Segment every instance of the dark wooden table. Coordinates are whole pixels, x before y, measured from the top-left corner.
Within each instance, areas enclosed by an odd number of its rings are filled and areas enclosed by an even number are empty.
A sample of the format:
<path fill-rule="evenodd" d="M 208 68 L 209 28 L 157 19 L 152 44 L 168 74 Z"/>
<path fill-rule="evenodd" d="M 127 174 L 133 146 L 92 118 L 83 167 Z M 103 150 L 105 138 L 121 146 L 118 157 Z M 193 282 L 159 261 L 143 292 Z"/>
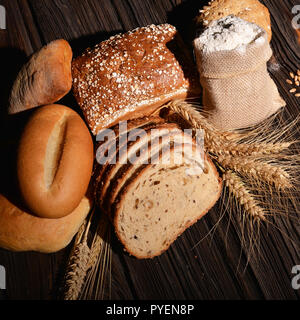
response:
<path fill-rule="evenodd" d="M 214 232 L 205 237 L 219 218 L 220 213 L 218 205 L 202 219 L 183 234 L 171 247 L 167 252 L 152 260 L 138 260 L 125 254 L 115 237 L 112 241 L 113 253 L 112 259 L 111 299 L 281 299 L 300 299 L 300 290 L 293 289 L 291 283 L 293 265 L 300 265 L 299 234 L 299 221 L 284 219 L 279 229 L 270 226 L 261 233 L 259 256 L 247 262 L 247 256 L 241 248 L 235 216 L 231 220 L 225 215 Z M 2 165 L 10 166 L 13 162 L 13 149 L 16 138 L 21 130 L 24 120 L 18 116 L 11 118 L 5 116 L 8 94 L 16 74 L 28 56 L 45 44 L 57 38 L 69 40 L 76 56 L 84 49 L 99 42 L 118 32 L 149 24 L 168 22 L 175 25 L 189 44 L 192 38 L 192 19 L 206 1 L 194 0 L 52 0 L 0 0 L 0 4 L 6 8 L 7 30 L 0 30 L 0 65 L 1 147 Z M 56 254 L 22 253 L 15 253 L 0 249 L 0 264 L 6 268 L 7 278 L 6 299 L 57 299 L 70 248 L 70 246 Z M 263 0 L 271 12 L 273 33 L 272 46 L 278 68 L 270 68 L 270 72 L 287 103 L 287 109 L 292 118 L 299 113 L 299 100 L 288 92 L 289 88 L 285 82 L 289 72 L 300 69 L 300 41 L 291 24 L 293 16 L 291 10 L 297 4 L 297 0 Z M 70 96 L 63 101 L 74 107 L 74 102 Z"/>

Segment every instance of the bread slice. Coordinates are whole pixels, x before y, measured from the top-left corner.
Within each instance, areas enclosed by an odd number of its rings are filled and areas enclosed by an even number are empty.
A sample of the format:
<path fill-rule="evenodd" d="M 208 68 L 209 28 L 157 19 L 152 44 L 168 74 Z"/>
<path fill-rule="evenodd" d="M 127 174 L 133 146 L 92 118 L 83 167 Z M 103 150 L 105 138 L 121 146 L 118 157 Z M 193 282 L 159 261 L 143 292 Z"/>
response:
<path fill-rule="evenodd" d="M 138 128 L 145 129 L 148 127 L 152 127 L 158 124 L 166 122 L 158 116 L 154 116 L 150 117 L 144 117 L 129 121 L 126 124 L 127 128 L 121 127 L 119 123 L 110 129 L 114 132 L 114 135 L 108 139 L 101 141 L 99 141 L 96 147 L 96 159 L 94 168 L 93 173 L 93 177 L 95 189 L 98 189 L 98 185 L 102 180 L 102 176 L 105 170 L 108 163 L 112 162 L 114 158 L 119 147 L 119 141 L 126 140 L 121 138 L 125 138 L 131 131 Z M 107 154 L 109 155 L 106 161 L 103 160 L 103 158 Z M 113 152 L 111 152 L 111 148 L 115 148 Z M 100 135 L 96 137 L 100 140 Z"/>
<path fill-rule="evenodd" d="M 203 216 L 215 204 L 219 197 L 221 192 L 222 184 L 215 166 L 207 156 L 205 159 L 205 170 L 200 174 L 196 163 L 193 163 L 193 159 L 188 159 L 185 157 L 183 163 L 179 165 L 166 164 L 151 165 L 151 164 L 144 166 L 137 170 L 130 180 L 123 186 L 118 195 L 112 209 L 114 227 L 118 237 L 128 252 L 138 258 L 152 258 L 167 250 L 172 243 L 190 226 Z M 178 157 L 174 154 L 174 158 Z"/>
<path fill-rule="evenodd" d="M 130 161 L 128 164 L 117 167 L 114 168 L 118 170 L 110 181 L 105 193 L 102 194 L 103 200 L 102 208 L 109 216 L 110 214 L 111 208 L 115 200 L 118 193 L 126 182 L 134 173 L 139 167 L 146 163 L 147 164 L 152 163 L 158 156 L 163 154 L 171 149 L 177 150 L 181 152 L 183 148 L 183 142 L 185 143 L 185 147 L 193 146 L 196 142 L 194 141 L 193 137 L 185 134 L 184 132 L 176 130 L 176 131 L 170 133 L 168 137 L 160 142 L 160 141 L 151 145 L 151 150 L 141 155 L 137 161 Z M 199 152 L 199 158 L 201 155 Z M 201 161 L 200 157 L 198 161 Z"/>
<path fill-rule="evenodd" d="M 102 206 L 102 200 L 104 199 L 106 191 L 111 181 L 113 181 L 115 175 L 121 167 L 127 164 L 134 163 L 147 163 L 148 157 L 155 151 L 151 149 L 151 141 L 156 142 L 160 144 L 159 140 L 165 141 L 167 142 L 172 135 L 178 134 L 182 135 L 182 131 L 178 127 L 176 124 L 168 123 L 163 124 L 157 125 L 154 127 L 150 125 L 145 127 L 143 132 L 139 139 L 137 139 L 138 135 L 141 134 L 141 130 L 131 131 L 128 136 L 129 141 L 123 144 L 118 148 L 116 156 L 116 163 L 111 163 L 107 164 L 102 175 L 101 182 L 98 187 L 98 191 L 97 196 L 98 197 L 100 206 Z"/>

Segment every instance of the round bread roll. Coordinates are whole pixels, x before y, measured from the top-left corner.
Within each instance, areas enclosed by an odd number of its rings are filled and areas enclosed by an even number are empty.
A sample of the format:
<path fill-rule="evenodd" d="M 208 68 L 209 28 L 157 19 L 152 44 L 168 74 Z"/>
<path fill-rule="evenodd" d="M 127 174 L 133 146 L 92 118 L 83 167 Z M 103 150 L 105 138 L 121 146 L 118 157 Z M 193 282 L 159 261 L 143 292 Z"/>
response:
<path fill-rule="evenodd" d="M 18 181 L 21 193 L 26 204 L 30 211 L 40 217 L 45 218 L 61 218 L 71 213 L 79 204 L 87 190 L 91 176 L 94 156 L 93 155 L 93 142 L 89 131 L 81 117 L 74 111 L 66 106 L 58 105 L 49 105 L 40 108 L 35 112 L 26 125 L 19 144 L 17 159 L 17 171 Z"/>
<path fill-rule="evenodd" d="M 26 211 L 25 211 L 11 201 L 6 195 L 0 194 L 0 247 L 12 251 L 34 251 L 46 253 L 50 253 L 58 251 L 66 247 L 70 242 L 79 229 L 89 212 L 92 206 L 92 201 L 86 196 L 83 197 L 78 206 L 72 213 L 65 217 L 57 219 L 50 219 L 37 217 Z"/>

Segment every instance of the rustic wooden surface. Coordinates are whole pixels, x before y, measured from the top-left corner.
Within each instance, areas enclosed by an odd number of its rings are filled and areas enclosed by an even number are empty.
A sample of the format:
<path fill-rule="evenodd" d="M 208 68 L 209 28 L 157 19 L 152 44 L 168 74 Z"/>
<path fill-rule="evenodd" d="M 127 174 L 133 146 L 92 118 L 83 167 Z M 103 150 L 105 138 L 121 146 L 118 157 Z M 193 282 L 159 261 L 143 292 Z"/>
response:
<path fill-rule="evenodd" d="M 116 299 L 300 299 L 300 290 L 294 290 L 291 285 L 292 267 L 300 263 L 299 236 L 299 221 L 283 222 L 280 226 L 280 231 L 271 227 L 261 234 L 260 251 L 260 258 L 247 261 L 246 254 L 241 248 L 237 230 L 238 226 L 234 221 L 228 224 L 228 217 L 224 217 L 213 234 L 205 237 L 219 217 L 219 206 L 216 206 L 209 214 L 188 230 L 171 247 L 166 253 L 152 260 L 138 260 L 125 254 L 116 238 L 112 240 L 113 251 L 111 293 L 107 298 Z M 17 72 L 28 56 L 45 44 L 57 38 L 64 38 L 71 42 L 75 55 L 79 54 L 85 47 L 93 45 L 118 32 L 153 23 L 169 22 L 177 27 L 188 43 L 192 37 L 192 18 L 207 1 L 193 0 L 69 0 L 1 0 L 0 5 L 5 6 L 7 15 L 7 30 L 0 30 L 0 63 L 1 149 L 2 167 L 7 166 L 6 174 L 11 174 L 10 178 L 13 185 L 13 166 L 15 142 L 26 116 L 6 117 L 5 113 L 9 91 Z M 6 299 L 58 299 L 61 282 L 70 248 L 69 247 L 55 254 L 23 253 L 15 253 L 0 249 L 0 264 L 6 268 L 7 276 Z M 297 34 L 291 25 L 292 14 L 290 9 L 297 4 L 297 0 L 263 0 L 271 12 L 273 36 L 272 44 L 275 62 L 280 68 L 270 68 L 270 72 L 287 103 L 287 112 L 293 117 L 299 113 L 299 101 L 289 93 L 285 80 L 289 72 L 300 68 L 300 43 L 297 38 Z M 70 94 L 64 101 L 75 108 L 75 103 Z M 283 235 L 283 230 L 289 237 Z"/>

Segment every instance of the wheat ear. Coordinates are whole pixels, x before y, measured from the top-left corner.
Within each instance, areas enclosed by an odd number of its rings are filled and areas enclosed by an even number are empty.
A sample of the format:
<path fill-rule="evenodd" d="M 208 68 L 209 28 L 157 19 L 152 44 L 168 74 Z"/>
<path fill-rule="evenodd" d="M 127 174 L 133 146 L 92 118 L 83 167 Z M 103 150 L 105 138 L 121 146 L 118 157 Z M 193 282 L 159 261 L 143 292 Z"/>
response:
<path fill-rule="evenodd" d="M 289 148 L 294 142 L 292 141 L 290 142 L 286 142 L 268 143 L 264 142 L 256 143 L 255 142 L 249 143 L 240 143 L 235 146 L 236 145 L 232 144 L 230 150 L 226 150 L 226 148 L 224 153 L 230 154 L 236 156 L 250 156 L 271 155 L 279 154 L 283 151 Z"/>
<path fill-rule="evenodd" d="M 203 129 L 204 133 L 204 139 L 207 149 L 211 152 L 217 153 L 220 151 L 221 147 L 227 139 L 227 134 L 223 134 L 214 128 L 208 120 L 199 112 L 195 109 L 193 105 L 181 100 L 173 100 L 166 106 L 171 110 L 178 114 L 189 123 L 195 129 Z"/>
<path fill-rule="evenodd" d="M 257 182 L 261 181 L 269 184 L 274 186 L 278 190 L 284 190 L 288 189 L 292 187 L 290 180 L 291 180 L 289 175 L 283 168 L 260 160 L 248 158 L 236 158 L 229 156 L 218 156 L 218 162 L 226 168 L 231 169 L 251 179 L 253 179 Z"/>
<path fill-rule="evenodd" d="M 263 208 L 259 206 L 258 202 L 255 199 L 253 194 L 249 191 L 240 177 L 232 171 L 229 170 L 224 172 L 223 177 L 225 184 L 229 191 L 238 201 L 244 208 L 247 213 L 255 220 L 265 220 L 265 212 Z"/>
<path fill-rule="evenodd" d="M 290 147 L 294 142 L 283 142 L 271 143 L 263 142 L 241 143 L 238 142 L 248 137 L 249 133 L 240 133 L 229 131 L 223 131 L 219 130 L 212 125 L 208 119 L 203 116 L 200 112 L 195 109 L 195 106 L 182 100 L 174 100 L 167 104 L 167 107 L 178 114 L 190 124 L 195 129 L 203 129 L 204 133 L 204 141 L 207 151 L 219 155 L 226 154 L 236 156 L 268 155 L 277 154 Z"/>
<path fill-rule="evenodd" d="M 105 241 L 106 236 L 105 238 L 107 232 L 109 228 L 109 222 L 107 217 L 103 214 L 101 214 L 100 221 L 98 222 L 98 226 L 91 245 L 89 267 L 90 268 L 94 267 L 98 257 L 101 251 L 101 249 Z"/>
<path fill-rule="evenodd" d="M 73 248 L 66 271 L 66 275 L 65 280 L 66 290 L 64 296 L 64 300 L 77 300 L 79 296 L 82 286 L 83 286 L 87 271 L 89 267 L 90 250 L 87 243 L 87 238 L 88 234 L 95 208 L 93 208 L 89 218 L 88 222 L 83 223 L 76 237 L 75 242 Z"/>
<path fill-rule="evenodd" d="M 93 238 L 90 253 L 89 266 L 89 270 L 87 274 L 86 281 L 81 293 L 81 299 L 89 299 L 95 295 L 99 299 L 103 299 L 106 285 L 107 275 L 110 266 L 111 260 L 110 233 L 110 224 L 108 219 L 106 215 L 102 213 L 98 222 L 98 226 Z"/>

